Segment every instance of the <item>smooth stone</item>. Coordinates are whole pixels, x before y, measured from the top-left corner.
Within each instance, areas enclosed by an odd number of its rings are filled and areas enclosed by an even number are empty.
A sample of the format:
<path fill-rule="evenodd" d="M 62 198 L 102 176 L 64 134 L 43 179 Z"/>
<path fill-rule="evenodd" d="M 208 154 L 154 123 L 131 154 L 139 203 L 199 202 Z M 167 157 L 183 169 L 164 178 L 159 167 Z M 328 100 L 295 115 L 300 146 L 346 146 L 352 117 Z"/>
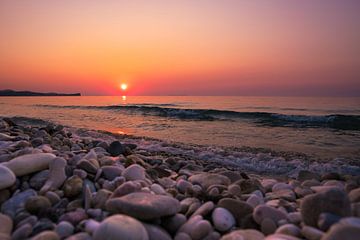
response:
<path fill-rule="evenodd" d="M 200 215 L 204 217 L 213 210 L 215 206 L 213 202 L 211 201 L 209 201 L 205 203 L 198 208 L 191 216 L 192 217 L 198 215 Z"/>
<path fill-rule="evenodd" d="M 220 240 L 262 240 L 266 237 L 262 233 L 256 230 L 251 229 L 247 229 L 245 230 L 237 230 L 223 236 Z"/>
<path fill-rule="evenodd" d="M 130 181 L 124 183 L 115 189 L 111 196 L 111 198 L 121 197 L 122 196 L 126 195 L 130 193 L 137 192 L 141 190 L 141 185 L 138 183 Z"/>
<path fill-rule="evenodd" d="M 76 197 L 77 196 L 82 193 L 83 185 L 83 180 L 79 177 L 75 175 L 66 180 L 63 186 L 64 196 L 70 198 Z"/>
<path fill-rule="evenodd" d="M 327 231 L 321 239 L 322 240 L 336 240 L 340 239 L 353 240 L 358 240 L 360 235 L 360 226 L 349 225 L 345 225 L 340 223 L 333 225 L 328 232 Z"/>
<path fill-rule="evenodd" d="M 290 235 L 296 237 L 301 237 L 301 232 L 300 228 L 293 224 L 285 224 L 276 229 L 275 233 L 279 234 L 283 234 Z"/>
<path fill-rule="evenodd" d="M 277 199 L 283 199 L 289 201 L 294 201 L 296 200 L 296 196 L 293 190 L 287 189 L 280 189 L 274 192 L 272 192 L 266 193 L 266 199 L 270 200 Z"/>
<path fill-rule="evenodd" d="M 272 219 L 276 224 L 279 220 L 286 219 L 287 219 L 287 217 L 285 213 L 275 208 L 265 205 L 260 205 L 256 207 L 253 212 L 253 219 L 259 224 L 266 218 Z"/>
<path fill-rule="evenodd" d="M 73 235 L 65 239 L 66 240 L 93 240 L 91 236 L 86 232 L 80 232 L 78 233 Z"/>
<path fill-rule="evenodd" d="M 189 235 L 193 230 L 197 223 L 204 219 L 203 218 L 201 215 L 197 215 L 191 218 L 178 229 L 177 234 L 183 232 Z"/>
<path fill-rule="evenodd" d="M 56 232 L 52 231 L 44 231 L 31 238 L 31 240 L 60 240 L 60 238 L 58 234 Z"/>
<path fill-rule="evenodd" d="M 85 227 L 85 231 L 91 235 L 93 235 L 93 234 L 100 225 L 100 223 L 99 222 L 92 219 L 88 219 L 90 220 L 86 220 L 85 225 L 84 223 Z"/>
<path fill-rule="evenodd" d="M 323 236 L 324 234 L 325 233 L 316 228 L 308 226 L 303 226 L 301 230 L 301 234 L 307 239 L 312 240 L 320 240 Z"/>
<path fill-rule="evenodd" d="M 127 181 L 138 180 L 145 180 L 145 169 L 141 166 L 137 164 L 132 164 L 124 170 L 122 174 L 125 178 Z"/>
<path fill-rule="evenodd" d="M 30 235 L 32 232 L 33 228 L 31 224 L 27 223 L 27 224 L 22 225 L 19 227 L 12 233 L 11 238 L 13 240 L 20 240 L 27 239 Z"/>
<path fill-rule="evenodd" d="M 290 223 L 297 224 L 299 224 L 302 220 L 301 213 L 299 212 L 292 212 L 287 214 L 287 219 L 288 219 Z"/>
<path fill-rule="evenodd" d="M 272 190 L 274 192 L 280 190 L 293 190 L 293 187 L 291 185 L 281 182 L 279 183 L 277 183 L 273 185 Z"/>
<path fill-rule="evenodd" d="M 196 223 L 195 223 L 193 228 L 191 232 L 190 233 L 190 237 L 194 240 L 198 240 L 202 239 L 206 236 L 212 231 L 212 227 L 210 223 L 206 220 L 201 220 Z"/>
<path fill-rule="evenodd" d="M 216 230 L 223 232 L 225 232 L 229 230 L 233 227 L 235 226 L 236 222 L 234 217 L 228 210 L 224 208 L 218 207 L 212 212 L 212 221 Z"/>
<path fill-rule="evenodd" d="M 235 184 L 239 185 L 243 194 L 249 194 L 257 190 L 260 190 L 261 192 L 265 192 L 265 190 L 261 184 L 259 180 L 255 179 L 243 179 L 236 181 Z"/>
<path fill-rule="evenodd" d="M 241 190 L 240 186 L 239 186 L 235 184 L 232 184 L 228 186 L 228 190 L 229 194 L 230 194 L 234 196 L 241 196 Z"/>
<path fill-rule="evenodd" d="M 156 194 L 162 195 L 166 195 L 167 193 L 161 185 L 155 183 L 150 186 L 150 190 L 154 192 Z"/>
<path fill-rule="evenodd" d="M 135 219 L 131 217 L 124 215 L 119 214 L 111 216 L 105 219 L 95 231 L 93 235 L 93 240 L 103 240 L 105 236 L 107 240 L 118 240 L 119 238 L 123 239 L 132 240 L 148 240 L 149 238 L 148 234 L 145 228 L 142 223 Z"/>
<path fill-rule="evenodd" d="M 47 169 L 36 173 L 30 178 L 29 182 L 30 186 L 36 190 L 39 190 L 43 187 L 49 176 L 49 172 L 51 172 Z"/>
<path fill-rule="evenodd" d="M 191 189 L 192 185 L 190 182 L 183 179 L 179 179 L 176 184 L 176 186 L 179 192 L 182 193 L 187 193 L 185 192 L 189 189 Z"/>
<path fill-rule="evenodd" d="M 329 213 L 321 213 L 319 216 L 318 220 L 317 225 L 322 231 L 327 231 L 331 226 L 332 225 L 338 222 L 341 218 L 340 216 Z"/>
<path fill-rule="evenodd" d="M 227 209 L 235 218 L 238 226 L 242 225 L 241 224 L 241 222 L 245 216 L 252 213 L 253 212 L 253 208 L 250 205 L 243 201 L 229 198 L 222 198 L 218 203 L 218 207 L 221 207 Z"/>
<path fill-rule="evenodd" d="M 92 197 L 92 201 L 91 202 L 93 207 L 96 208 L 105 209 L 105 205 L 107 200 L 109 199 L 112 193 L 113 192 L 104 189 L 100 189 L 100 190 L 96 192 L 95 196 Z"/>
<path fill-rule="evenodd" d="M 266 192 L 268 192 L 272 191 L 272 187 L 277 183 L 278 183 L 278 181 L 274 179 L 265 179 L 261 180 L 261 185 L 262 185 Z"/>
<path fill-rule="evenodd" d="M 116 177 L 121 176 L 123 171 L 124 171 L 124 167 L 122 166 L 103 166 L 102 168 L 101 166 L 102 172 L 102 174 L 105 178 L 106 179 L 111 181 L 115 179 Z"/>
<path fill-rule="evenodd" d="M 190 236 L 186 233 L 182 232 L 181 232 L 177 234 L 176 234 L 174 238 L 174 240 L 192 240 Z"/>
<path fill-rule="evenodd" d="M 41 196 L 30 196 L 26 201 L 25 205 L 25 209 L 30 213 L 36 215 L 43 213 L 51 207 L 51 204 L 47 197 Z"/>
<path fill-rule="evenodd" d="M 37 153 L 33 154 L 28 154 L 17 157 L 7 162 L 2 164 L 7 167 L 17 176 L 21 176 L 29 174 L 43 170 L 48 168 L 51 161 L 56 157 L 54 154 L 48 153 Z"/>
<path fill-rule="evenodd" d="M 264 218 L 261 223 L 260 226 L 262 234 L 263 232 L 266 236 L 267 235 L 271 234 L 275 232 L 277 228 L 277 226 L 276 222 L 273 222 L 275 221 L 269 218 Z"/>
<path fill-rule="evenodd" d="M 16 178 L 14 173 L 8 168 L 6 166 L 0 165 L 0 190 L 6 189 L 7 188 L 11 186 L 16 182 Z"/>
<path fill-rule="evenodd" d="M 360 218 L 358 217 L 345 217 L 347 218 L 342 218 L 339 222 L 339 224 L 346 225 L 348 225 L 360 227 Z"/>
<path fill-rule="evenodd" d="M 110 155 L 114 157 L 119 156 L 119 155 L 124 153 L 125 151 L 125 149 L 123 145 L 118 141 L 113 141 L 109 146 L 108 151 L 110 154 Z"/>
<path fill-rule="evenodd" d="M 162 223 L 163 226 L 169 233 L 174 234 L 187 220 L 187 218 L 182 214 L 176 214 L 173 216 L 165 218 L 163 222 Z"/>
<path fill-rule="evenodd" d="M 50 191 L 56 190 L 61 187 L 66 179 L 65 168 L 67 164 L 66 163 L 65 159 L 57 157 L 49 164 L 49 175 L 47 180 L 44 185 L 40 190 L 40 194 L 44 194 L 45 192 Z"/>
<path fill-rule="evenodd" d="M 348 195 L 349 198 L 352 203 L 359 202 L 360 202 L 360 188 L 356 188 L 356 189 L 351 190 Z"/>
<path fill-rule="evenodd" d="M 45 197 L 47 197 L 51 203 L 53 205 L 59 202 L 60 200 L 60 199 L 59 195 L 54 192 L 50 191 L 48 191 L 47 193 L 46 191 Z"/>
<path fill-rule="evenodd" d="M 95 174 L 100 167 L 100 166 L 98 162 L 95 158 L 85 159 L 86 158 L 82 159 L 77 163 L 77 168 L 81 169 L 89 173 L 94 174 Z"/>
<path fill-rule="evenodd" d="M 131 193 L 122 197 L 109 199 L 106 204 L 107 210 L 113 213 L 123 213 L 136 218 L 144 220 L 148 220 L 157 218 L 176 214 L 180 209 L 180 205 L 179 201 L 171 197 L 167 196 L 150 194 L 151 193 L 134 192 L 136 193 Z"/>
<path fill-rule="evenodd" d="M 13 223 L 12 219 L 8 216 L 0 213 L 0 234 L 2 234 L 10 236 L 13 227 Z"/>
<path fill-rule="evenodd" d="M 246 199 L 246 203 L 247 203 L 254 208 L 259 205 L 264 204 L 264 199 L 255 194 L 251 194 L 247 200 Z"/>
<path fill-rule="evenodd" d="M 61 237 L 59 238 L 64 238 L 68 237 L 72 235 L 74 231 L 74 226 L 70 223 L 66 221 L 61 221 L 60 224 L 59 222 L 55 228 L 55 232 Z"/>
<path fill-rule="evenodd" d="M 303 198 L 301 202 L 300 209 L 304 223 L 307 225 L 316 227 L 319 216 L 321 213 L 326 212 L 334 214 L 342 217 L 351 215 L 351 209 L 350 202 L 345 192 L 341 190 L 334 188 L 327 191 L 309 195 Z"/>
<path fill-rule="evenodd" d="M 21 192 L 13 196 L 5 202 L 3 203 L 1 207 L 1 211 L 12 218 L 16 217 L 15 216 L 16 212 L 21 211 L 24 207 L 25 203 L 29 197 L 36 196 L 37 194 L 34 190 L 30 189 L 27 190 L 22 192 Z"/>
<path fill-rule="evenodd" d="M 160 227 L 156 225 L 143 223 L 143 225 L 145 228 L 147 232 L 149 239 L 150 240 L 171 240 L 172 238 L 165 230 Z"/>
<path fill-rule="evenodd" d="M 198 184 L 204 188 L 205 189 L 206 189 L 212 185 L 226 185 L 224 186 L 230 185 L 231 182 L 229 178 L 225 176 L 219 174 L 211 173 L 199 173 L 201 174 L 197 174 L 190 177 L 189 180 L 192 184 Z"/>
<path fill-rule="evenodd" d="M 265 240 L 299 240 L 301 239 L 293 236 L 292 236 L 284 234 L 280 234 L 276 233 L 277 234 L 273 234 L 266 237 Z"/>
<path fill-rule="evenodd" d="M 85 211 L 85 210 L 80 208 L 74 211 L 68 212 L 64 214 L 60 217 L 59 222 L 64 221 L 66 221 L 70 223 L 74 226 L 75 226 L 82 221 L 88 218 L 88 216 Z"/>

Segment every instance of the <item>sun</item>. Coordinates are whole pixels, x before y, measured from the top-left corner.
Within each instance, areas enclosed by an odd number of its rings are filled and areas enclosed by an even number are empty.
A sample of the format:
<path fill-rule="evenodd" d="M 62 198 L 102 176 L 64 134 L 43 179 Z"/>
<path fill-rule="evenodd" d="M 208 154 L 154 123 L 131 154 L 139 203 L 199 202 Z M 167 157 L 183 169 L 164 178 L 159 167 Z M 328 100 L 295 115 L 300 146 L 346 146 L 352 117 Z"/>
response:
<path fill-rule="evenodd" d="M 120 85 L 120 88 L 124 91 L 128 88 L 127 84 L 124 83 Z"/>

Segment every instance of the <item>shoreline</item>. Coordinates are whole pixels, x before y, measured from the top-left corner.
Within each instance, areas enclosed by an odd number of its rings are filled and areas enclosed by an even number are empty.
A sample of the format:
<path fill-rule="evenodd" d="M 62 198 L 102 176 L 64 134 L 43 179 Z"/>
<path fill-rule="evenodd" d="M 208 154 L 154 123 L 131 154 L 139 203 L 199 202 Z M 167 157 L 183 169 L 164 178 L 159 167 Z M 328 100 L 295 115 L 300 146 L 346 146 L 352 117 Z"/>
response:
<path fill-rule="evenodd" d="M 284 240 L 311 239 L 331 240 L 341 236 L 345 239 L 356 239 L 360 231 L 360 174 L 357 166 L 343 166 L 343 162 L 325 163 L 297 159 L 291 160 L 268 153 L 247 152 L 208 146 L 174 143 L 149 138 L 115 134 L 109 132 L 67 127 L 32 118 L 0 118 L 0 227 L 0 239 L 54 239 L 79 240 L 119 239 L 205 239 L 223 240 L 250 239 Z"/>

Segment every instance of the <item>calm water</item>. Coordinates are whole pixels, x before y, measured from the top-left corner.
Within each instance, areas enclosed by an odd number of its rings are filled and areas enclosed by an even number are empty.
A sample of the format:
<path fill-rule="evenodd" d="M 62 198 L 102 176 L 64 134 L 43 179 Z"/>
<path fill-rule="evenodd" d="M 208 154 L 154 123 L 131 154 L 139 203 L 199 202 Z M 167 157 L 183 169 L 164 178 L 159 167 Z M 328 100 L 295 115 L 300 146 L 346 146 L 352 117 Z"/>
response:
<path fill-rule="evenodd" d="M 87 97 L 0 97 L 0 116 L 20 116 L 40 118 L 71 126 L 105 130 L 113 132 L 151 137 L 180 142 L 210 145 L 242 147 L 243 146 L 269 148 L 279 151 L 292 151 L 304 153 L 315 157 L 328 158 L 345 158 L 355 160 L 360 160 L 360 98 L 314 98 L 268 97 L 186 97 L 171 96 L 167 97 L 111 96 Z"/>

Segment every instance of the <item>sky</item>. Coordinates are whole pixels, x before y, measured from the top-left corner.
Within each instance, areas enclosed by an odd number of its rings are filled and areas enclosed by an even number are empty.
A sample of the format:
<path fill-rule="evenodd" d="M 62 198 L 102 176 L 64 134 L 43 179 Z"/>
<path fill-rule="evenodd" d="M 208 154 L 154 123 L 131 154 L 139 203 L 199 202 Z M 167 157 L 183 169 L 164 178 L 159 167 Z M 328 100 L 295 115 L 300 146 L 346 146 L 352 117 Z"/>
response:
<path fill-rule="evenodd" d="M 85 95 L 114 95 L 123 94 L 119 84 L 128 84 L 127 95 L 232 95 L 331 96 L 360 96 L 360 11 L 360 0 L 303 0 L 299 1 L 261 0 L 252 1 L 232 0 L 133 0 L 129 1 L 113 0 L 96 1 L 90 0 L 70 0 L 54 1 L 42 0 L 24 1 L 2 0 L 0 4 L 0 89 L 66 92 L 80 92 Z"/>

